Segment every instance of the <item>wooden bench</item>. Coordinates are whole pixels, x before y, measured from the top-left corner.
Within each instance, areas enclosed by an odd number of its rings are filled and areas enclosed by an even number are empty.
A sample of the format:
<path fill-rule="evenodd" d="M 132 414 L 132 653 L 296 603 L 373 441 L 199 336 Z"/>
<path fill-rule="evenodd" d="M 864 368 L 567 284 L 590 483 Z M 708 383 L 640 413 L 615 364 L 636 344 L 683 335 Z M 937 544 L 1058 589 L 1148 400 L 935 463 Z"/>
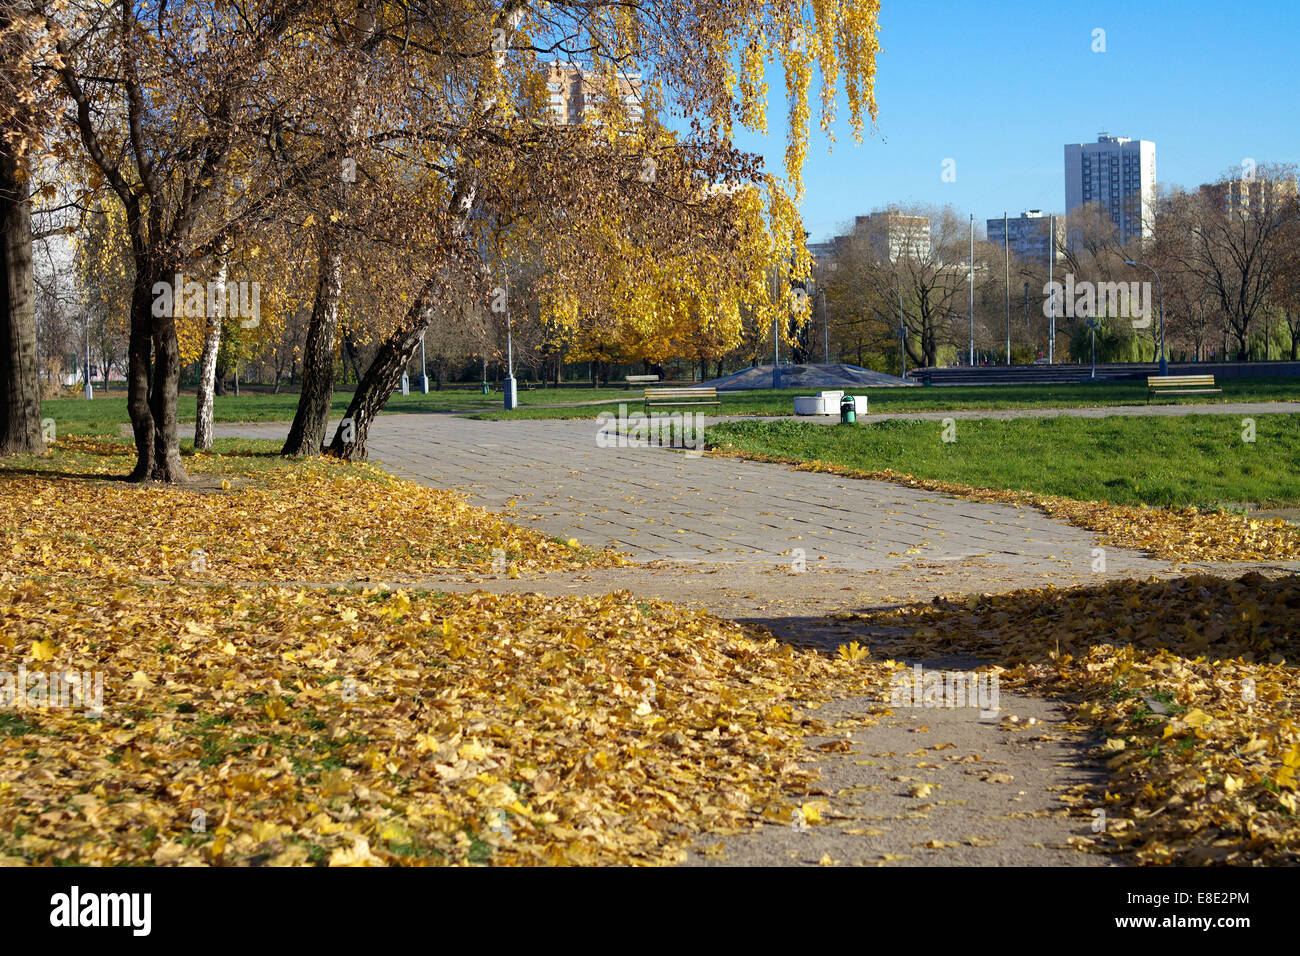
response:
<path fill-rule="evenodd" d="M 1155 376 L 1147 377 L 1148 391 L 1148 404 L 1156 395 L 1221 394 L 1222 389 L 1215 387 L 1214 375 L 1206 374 L 1204 375 Z"/>
<path fill-rule="evenodd" d="M 720 405 L 715 387 L 687 387 L 685 388 L 668 388 L 646 389 L 644 393 L 644 406 L 647 413 L 653 408 L 662 407 L 714 406 Z"/>
<path fill-rule="evenodd" d="M 656 374 L 648 375 L 635 375 L 627 376 L 624 381 L 624 385 L 625 389 L 635 385 L 652 385 L 660 382 L 660 376 Z"/>

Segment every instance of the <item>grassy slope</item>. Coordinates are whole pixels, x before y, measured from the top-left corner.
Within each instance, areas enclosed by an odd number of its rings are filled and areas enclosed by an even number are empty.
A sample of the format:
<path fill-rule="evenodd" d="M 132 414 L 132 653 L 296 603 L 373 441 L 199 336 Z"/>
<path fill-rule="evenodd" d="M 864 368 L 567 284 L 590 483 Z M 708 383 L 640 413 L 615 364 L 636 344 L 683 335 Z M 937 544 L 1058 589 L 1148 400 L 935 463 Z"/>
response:
<path fill-rule="evenodd" d="M 929 387 L 882 387 L 851 390 L 851 394 L 868 396 L 872 413 L 983 409 L 1074 407 L 1145 404 L 1148 396 L 1144 382 L 1056 385 Z M 1223 395 L 1167 397 L 1161 401 L 1187 403 L 1251 401 L 1300 401 L 1300 377 L 1222 380 Z M 707 411 L 738 415 L 791 415 L 794 396 L 814 394 L 808 388 L 722 393 L 720 408 Z M 601 408 L 560 409 L 522 408 L 511 412 L 493 411 L 472 416 L 487 420 L 547 418 L 595 418 Z M 638 392 L 612 392 L 609 397 L 628 397 L 630 411 L 641 409 Z"/>
<path fill-rule="evenodd" d="M 891 470 L 923 478 L 996 489 L 1019 490 L 1120 504 L 1207 508 L 1254 503 L 1275 505 L 1300 504 L 1300 420 L 1290 415 L 1259 415 L 1255 443 L 1242 441 L 1242 420 L 1236 416 L 1201 415 L 1170 418 L 1068 418 L 956 421 L 956 442 L 944 443 L 941 422 L 890 420 L 871 425 L 829 427 L 793 421 L 723 423 L 707 430 L 710 446 L 729 446 L 765 455 L 822 461 L 864 471 Z"/>
<path fill-rule="evenodd" d="M 53 399 L 43 402 L 42 416 L 54 418 L 58 434 L 83 435 L 116 434 L 118 425 L 129 422 L 124 392 L 114 390 L 110 392 L 97 391 L 93 401 L 87 402 L 80 398 Z M 250 392 L 240 396 L 226 395 L 215 398 L 214 419 L 219 422 L 289 421 L 293 418 L 298 400 L 297 392 L 283 392 L 277 395 Z M 486 396 L 471 390 L 445 390 L 422 395 L 417 392 L 406 396 L 395 394 L 389 401 L 386 413 L 452 412 L 498 407 L 502 400 L 499 392 Z M 519 391 L 519 401 L 523 405 L 589 401 L 629 395 L 621 389 L 561 388 Z M 195 395 L 189 393 L 180 395 L 179 409 L 182 422 L 193 422 L 195 417 Z M 342 417 L 352 397 L 352 392 L 335 392 L 332 405 L 332 417 Z"/>

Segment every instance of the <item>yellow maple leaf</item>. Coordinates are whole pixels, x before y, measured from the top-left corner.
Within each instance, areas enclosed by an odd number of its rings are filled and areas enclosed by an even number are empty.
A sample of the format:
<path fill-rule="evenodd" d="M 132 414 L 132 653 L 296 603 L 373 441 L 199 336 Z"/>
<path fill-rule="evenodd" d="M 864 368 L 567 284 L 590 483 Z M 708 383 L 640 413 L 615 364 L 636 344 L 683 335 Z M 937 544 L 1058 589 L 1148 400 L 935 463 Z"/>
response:
<path fill-rule="evenodd" d="M 804 822 L 811 826 L 822 823 L 822 812 L 830 807 L 828 802 L 823 800 L 815 800 L 802 804 L 800 808 L 802 812 Z"/>
<path fill-rule="evenodd" d="M 350 849 L 336 849 L 329 860 L 329 867 L 382 867 L 387 865 L 381 858 L 374 855 L 370 849 L 368 841 L 359 837 L 354 842 Z"/>
<path fill-rule="evenodd" d="M 857 661 L 869 656 L 870 652 L 869 649 L 861 647 L 857 641 L 853 641 L 846 645 L 840 645 L 837 650 L 838 657 L 842 660 L 850 662 Z"/>

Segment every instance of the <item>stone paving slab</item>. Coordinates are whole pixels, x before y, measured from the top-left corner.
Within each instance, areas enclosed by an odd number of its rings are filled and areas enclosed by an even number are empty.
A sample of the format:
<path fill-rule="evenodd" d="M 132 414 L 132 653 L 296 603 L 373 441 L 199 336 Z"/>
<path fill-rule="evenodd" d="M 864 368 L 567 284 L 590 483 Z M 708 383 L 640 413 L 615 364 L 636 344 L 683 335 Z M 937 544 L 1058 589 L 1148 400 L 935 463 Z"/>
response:
<path fill-rule="evenodd" d="M 967 501 L 885 482 L 866 481 L 729 458 L 693 457 L 678 449 L 597 447 L 595 422 L 578 420 L 484 422 L 446 415 L 381 416 L 371 428 L 370 457 L 394 473 L 434 487 L 461 489 L 476 503 L 512 514 L 519 522 L 564 539 L 572 537 L 595 547 L 612 546 L 638 560 L 739 563 L 788 568 L 801 559 L 810 567 L 867 570 L 897 568 L 920 562 L 957 562 L 975 558 L 1032 572 L 1088 569 L 1098 543 L 1092 534 L 1026 509 Z M 1159 572 L 1168 564 L 1110 547 L 1105 554 L 1109 571 L 1140 575 Z M 217 426 L 219 436 L 281 438 L 286 427 L 281 423 Z"/>

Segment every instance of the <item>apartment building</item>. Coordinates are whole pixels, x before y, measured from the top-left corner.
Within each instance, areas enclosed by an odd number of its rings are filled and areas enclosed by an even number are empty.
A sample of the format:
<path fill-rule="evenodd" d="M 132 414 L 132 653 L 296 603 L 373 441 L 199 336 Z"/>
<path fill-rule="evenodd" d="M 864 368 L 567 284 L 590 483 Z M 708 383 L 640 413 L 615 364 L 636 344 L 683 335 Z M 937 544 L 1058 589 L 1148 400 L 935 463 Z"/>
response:
<path fill-rule="evenodd" d="M 561 125 L 598 124 L 600 107 L 610 93 L 607 75 L 601 72 L 589 70 L 570 62 L 551 63 L 547 72 L 548 114 L 552 122 Z M 645 117 L 641 98 L 642 81 L 640 72 L 618 72 L 614 78 L 617 85 L 616 94 L 633 123 L 640 123 Z"/>
<path fill-rule="evenodd" d="M 1269 208 L 1278 206 L 1289 198 L 1297 198 L 1297 182 L 1293 179 L 1266 179 L 1241 177 L 1200 186 L 1201 191 L 1228 214 L 1257 218 Z"/>
<path fill-rule="evenodd" d="M 1047 262 L 1052 246 L 1049 230 L 1054 229 L 1056 233 L 1055 255 L 1059 259 L 1063 253 L 1063 244 L 1065 240 L 1065 225 L 1062 217 L 1052 217 L 1040 210 L 1032 209 L 1005 220 L 1005 235 L 1003 217 L 986 219 L 987 240 L 1000 246 L 1005 242 L 1013 257 L 1029 262 Z"/>
<path fill-rule="evenodd" d="M 929 257 L 932 250 L 931 225 L 928 217 L 904 215 L 894 210 L 887 210 L 855 217 L 854 234 L 868 238 L 880 258 L 894 261 L 903 257 L 922 259 Z"/>
<path fill-rule="evenodd" d="M 1151 141 L 1109 136 L 1103 132 L 1094 143 L 1066 144 L 1064 148 L 1066 203 L 1067 217 L 1081 207 L 1095 203 L 1106 210 L 1118 231 L 1121 243 L 1144 239 L 1152 236 L 1156 188 L 1155 144 Z"/>

